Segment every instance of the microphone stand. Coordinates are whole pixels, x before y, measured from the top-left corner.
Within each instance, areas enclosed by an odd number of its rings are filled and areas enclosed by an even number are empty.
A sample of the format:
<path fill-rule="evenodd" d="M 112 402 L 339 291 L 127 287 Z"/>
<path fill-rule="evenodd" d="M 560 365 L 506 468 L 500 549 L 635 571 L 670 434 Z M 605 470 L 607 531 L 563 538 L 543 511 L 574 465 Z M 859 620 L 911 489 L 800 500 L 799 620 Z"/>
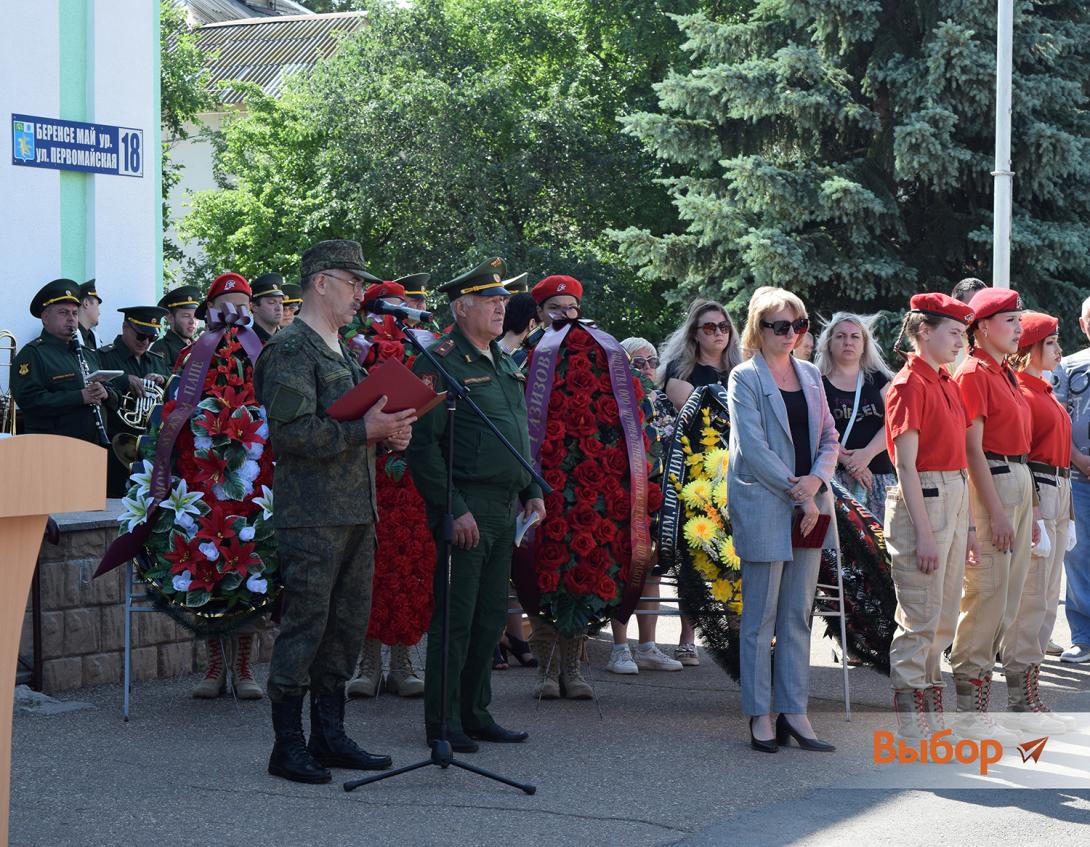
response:
<path fill-rule="evenodd" d="M 536 786 L 526 783 L 522 783 L 456 759 L 448 739 L 449 725 L 449 703 L 447 683 L 449 672 L 450 585 L 452 568 L 453 530 L 453 495 L 454 491 L 453 470 L 455 413 L 459 399 L 482 421 L 542 488 L 544 493 L 551 493 L 551 488 L 528 460 L 516 449 L 472 399 L 466 386 L 447 371 L 433 353 L 407 330 L 401 319 L 395 317 L 395 322 L 405 336 L 443 379 L 447 390 L 445 406 L 448 411 L 446 465 L 447 480 L 446 505 L 441 527 L 443 593 L 441 611 L 441 718 L 439 739 L 433 742 L 430 758 L 386 772 L 346 782 L 342 786 L 347 793 L 361 786 L 378 782 L 429 766 L 437 766 L 443 769 L 453 766 L 519 789 L 528 795 L 536 794 Z"/>

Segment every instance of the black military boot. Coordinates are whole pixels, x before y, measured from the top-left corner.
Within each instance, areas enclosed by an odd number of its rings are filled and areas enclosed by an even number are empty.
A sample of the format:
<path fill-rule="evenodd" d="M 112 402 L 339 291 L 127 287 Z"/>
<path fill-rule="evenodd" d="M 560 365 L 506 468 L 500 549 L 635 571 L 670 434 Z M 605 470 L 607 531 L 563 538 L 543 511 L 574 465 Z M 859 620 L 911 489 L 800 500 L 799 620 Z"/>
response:
<path fill-rule="evenodd" d="M 392 761 L 388 755 L 372 755 L 361 748 L 344 732 L 345 693 L 343 688 L 333 693 L 320 694 L 311 689 L 311 735 L 307 750 L 323 766 L 362 770 L 382 770 L 391 767 Z"/>
<path fill-rule="evenodd" d="M 273 725 L 276 739 L 268 766 L 268 773 L 293 781 L 312 784 L 329 783 L 332 778 L 330 771 L 320 765 L 307 749 L 302 728 L 302 695 L 271 704 Z"/>

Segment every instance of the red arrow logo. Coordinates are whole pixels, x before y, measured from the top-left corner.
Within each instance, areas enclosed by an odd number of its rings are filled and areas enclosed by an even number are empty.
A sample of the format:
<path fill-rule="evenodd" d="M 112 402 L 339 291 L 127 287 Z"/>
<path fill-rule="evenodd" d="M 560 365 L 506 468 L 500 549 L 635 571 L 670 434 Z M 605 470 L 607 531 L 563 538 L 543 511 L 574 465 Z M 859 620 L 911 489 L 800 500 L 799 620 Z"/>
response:
<path fill-rule="evenodd" d="M 1048 736 L 1025 742 L 1017 746 L 1017 749 L 1021 757 L 1024 764 L 1031 758 L 1035 763 L 1039 762 L 1040 757 L 1048 740 Z"/>

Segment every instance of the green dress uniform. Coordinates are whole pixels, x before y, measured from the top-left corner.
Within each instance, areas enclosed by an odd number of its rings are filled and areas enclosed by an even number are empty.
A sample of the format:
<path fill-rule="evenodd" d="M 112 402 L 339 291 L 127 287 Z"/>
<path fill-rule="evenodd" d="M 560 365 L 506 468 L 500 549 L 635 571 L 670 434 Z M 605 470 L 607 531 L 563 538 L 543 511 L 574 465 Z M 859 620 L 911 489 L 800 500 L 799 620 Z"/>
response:
<path fill-rule="evenodd" d="M 102 444 L 94 407 L 84 402 L 82 391 L 86 386 L 77 356 L 70 339 L 60 339 L 43 330 L 40 336 L 26 344 L 14 358 L 10 374 L 10 386 L 14 398 L 23 415 L 25 432 L 29 434 L 52 434 L 77 438 L 96 444 Z M 80 304 L 81 287 L 72 280 L 61 278 L 50 282 L 37 292 L 30 304 L 30 314 L 40 319 L 45 309 L 56 303 Z M 83 348 L 83 354 L 89 373 L 101 368 L 98 357 L 93 349 Z"/>
<path fill-rule="evenodd" d="M 131 393 L 128 379 L 130 375 L 143 379 L 153 374 L 162 376 L 165 382 L 170 375 L 171 369 L 163 355 L 150 349 L 138 358 L 125 343 L 122 335 L 118 335 L 113 342 L 100 348 L 98 352 L 102 369 L 123 371 L 124 375 L 116 378 L 112 384 L 121 398 L 121 405 L 124 405 L 125 395 Z M 130 469 L 117 455 L 115 450 L 111 450 L 108 462 L 107 496 L 113 498 L 125 497 Z M 138 436 L 145 430 L 132 427 L 123 422 L 116 411 L 107 415 L 107 429 L 111 442 L 117 434 L 126 433 Z M 157 317 L 158 307 L 135 307 L 123 310 L 126 314 L 126 321 L 131 322 L 135 319 L 127 313 L 132 313 L 141 323 L 150 324 L 155 322 L 144 318 Z M 145 331 L 151 326 L 142 326 Z M 146 314 L 145 310 L 155 310 Z"/>
<path fill-rule="evenodd" d="M 198 309 L 203 299 L 200 289 L 194 285 L 180 286 L 165 293 L 158 303 L 158 307 L 172 311 L 176 309 Z M 169 328 L 162 337 L 153 344 L 151 349 L 162 356 L 165 360 L 169 369 L 173 369 L 182 350 L 191 343 L 193 339 L 186 339 L 173 329 Z"/>
<path fill-rule="evenodd" d="M 181 353 L 191 342 L 178 334 L 174 329 L 168 329 L 163 336 L 152 345 L 151 351 L 162 357 L 166 363 L 169 370 L 173 370 Z"/>
<path fill-rule="evenodd" d="M 508 606 L 508 588 L 516 518 L 522 501 L 543 496 L 529 474 L 470 409 L 459 406 L 455 414 L 453 472 L 454 485 L 453 518 L 472 512 L 479 530 L 480 544 L 469 550 L 453 547 L 450 583 L 449 658 L 447 686 L 450 731 L 477 734 L 497 725 L 490 714 L 492 657 L 504 625 Z M 413 477 L 427 507 L 431 528 L 437 543 L 436 604 L 428 634 L 425 701 L 425 723 L 428 739 L 439 737 L 441 718 L 442 609 L 446 582 L 441 520 L 446 507 L 446 432 L 450 412 L 441 404 L 416 422 L 406 455 Z M 474 401 L 525 458 L 530 455 L 523 375 L 510 357 L 492 340 L 487 354 L 474 346 L 456 325 L 431 348 L 451 375 L 466 384 Z M 466 293 L 487 296 L 509 293 L 500 285 L 502 260 L 493 260 L 441 287 L 454 298 Z M 430 363 L 420 355 L 412 370 L 437 390 L 444 388 Z M 482 274 L 488 275 L 486 284 L 478 284 Z"/>

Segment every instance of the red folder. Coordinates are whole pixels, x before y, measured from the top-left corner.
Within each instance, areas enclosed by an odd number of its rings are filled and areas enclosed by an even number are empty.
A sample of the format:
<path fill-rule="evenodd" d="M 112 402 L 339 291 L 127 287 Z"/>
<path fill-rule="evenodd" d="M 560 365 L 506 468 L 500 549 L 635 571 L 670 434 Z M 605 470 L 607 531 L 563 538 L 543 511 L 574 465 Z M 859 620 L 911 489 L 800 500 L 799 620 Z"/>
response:
<path fill-rule="evenodd" d="M 418 419 L 444 399 L 446 392 L 436 393 L 398 360 L 391 357 L 370 370 L 366 378 L 326 409 L 327 414 L 339 421 L 359 420 L 384 394 L 388 399 L 383 411 L 392 413 L 414 408 Z"/>
<path fill-rule="evenodd" d="M 831 516 L 824 514 L 819 515 L 815 526 L 809 534 L 803 535 L 801 528 L 801 522 L 803 515 L 801 511 L 796 511 L 793 522 L 792 533 L 792 548 L 797 549 L 813 549 L 822 547 L 831 521 Z"/>

